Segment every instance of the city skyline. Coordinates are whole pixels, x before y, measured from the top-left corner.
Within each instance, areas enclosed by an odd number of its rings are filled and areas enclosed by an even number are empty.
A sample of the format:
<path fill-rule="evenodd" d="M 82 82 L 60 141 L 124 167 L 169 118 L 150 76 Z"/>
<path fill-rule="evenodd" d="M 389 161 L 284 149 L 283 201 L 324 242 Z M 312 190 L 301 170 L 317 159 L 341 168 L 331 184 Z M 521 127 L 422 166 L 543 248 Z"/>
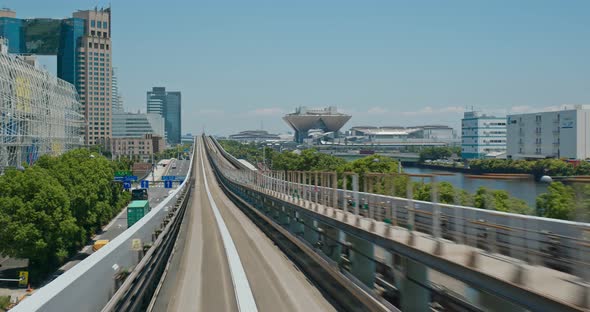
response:
<path fill-rule="evenodd" d="M 463 110 L 472 107 L 498 115 L 543 110 L 568 104 L 586 104 L 590 102 L 586 90 L 590 65 L 583 57 L 590 52 L 590 44 L 577 38 L 588 37 L 590 22 L 583 16 L 590 4 L 580 1 L 568 2 L 567 6 L 538 1 L 479 3 L 455 1 L 443 5 L 435 2 L 405 4 L 376 1 L 359 3 L 325 1 L 319 4 L 309 1 L 294 4 L 256 3 L 185 3 L 170 1 L 167 5 L 167 12 L 163 17 L 156 2 L 146 1 L 139 9 L 142 14 L 135 14 L 136 6 L 126 3 L 113 2 L 113 64 L 120 68 L 119 86 L 129 112 L 145 108 L 144 91 L 155 84 L 184 92 L 183 132 L 199 133 L 204 127 L 208 132 L 225 135 L 247 129 L 256 129 L 263 122 L 267 131 L 286 132 L 289 128 L 280 118 L 299 106 L 318 107 L 337 106 L 340 111 L 353 115 L 346 127 L 367 124 L 381 125 L 446 124 L 458 130 Z M 9 1 L 4 5 L 16 11 L 19 17 L 49 16 L 64 17 L 76 9 L 93 8 L 98 3 L 80 2 L 75 8 L 65 1 L 56 1 L 49 4 L 39 1 Z M 159 26 L 147 32 L 144 27 L 157 18 Z"/>

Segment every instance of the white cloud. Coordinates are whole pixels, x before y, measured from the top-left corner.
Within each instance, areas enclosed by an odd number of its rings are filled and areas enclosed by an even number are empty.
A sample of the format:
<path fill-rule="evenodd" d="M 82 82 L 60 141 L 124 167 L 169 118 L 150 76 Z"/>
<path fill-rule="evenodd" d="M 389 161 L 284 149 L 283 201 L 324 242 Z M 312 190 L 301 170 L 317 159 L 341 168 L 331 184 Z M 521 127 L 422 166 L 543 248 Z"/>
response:
<path fill-rule="evenodd" d="M 260 108 L 249 112 L 248 114 L 256 116 L 272 116 L 285 114 L 285 112 L 283 109 L 276 107 L 271 107 L 267 108 Z"/>
<path fill-rule="evenodd" d="M 206 108 L 205 109 L 201 109 L 197 111 L 197 114 L 201 116 L 219 116 L 225 114 L 224 110 Z"/>
<path fill-rule="evenodd" d="M 390 112 L 387 109 L 379 106 L 375 106 L 377 107 L 371 107 L 367 112 L 368 114 L 373 115 L 379 115 L 384 114 Z"/>
<path fill-rule="evenodd" d="M 456 114 L 463 113 L 465 109 L 463 107 L 457 106 L 450 106 L 438 108 L 434 108 L 430 106 L 428 106 L 416 111 L 405 111 L 400 113 L 401 115 L 408 116 L 425 116 L 439 114 Z"/>

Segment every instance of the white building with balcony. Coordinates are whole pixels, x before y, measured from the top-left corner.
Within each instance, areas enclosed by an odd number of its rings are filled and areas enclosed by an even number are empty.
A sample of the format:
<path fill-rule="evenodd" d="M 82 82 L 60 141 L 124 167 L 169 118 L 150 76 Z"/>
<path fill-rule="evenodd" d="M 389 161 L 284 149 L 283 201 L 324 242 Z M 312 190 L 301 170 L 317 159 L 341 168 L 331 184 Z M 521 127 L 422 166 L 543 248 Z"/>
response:
<path fill-rule="evenodd" d="M 582 159 L 590 158 L 590 106 L 577 106 L 557 111 L 508 115 L 507 136 L 507 158 L 518 159 L 551 158 Z"/>

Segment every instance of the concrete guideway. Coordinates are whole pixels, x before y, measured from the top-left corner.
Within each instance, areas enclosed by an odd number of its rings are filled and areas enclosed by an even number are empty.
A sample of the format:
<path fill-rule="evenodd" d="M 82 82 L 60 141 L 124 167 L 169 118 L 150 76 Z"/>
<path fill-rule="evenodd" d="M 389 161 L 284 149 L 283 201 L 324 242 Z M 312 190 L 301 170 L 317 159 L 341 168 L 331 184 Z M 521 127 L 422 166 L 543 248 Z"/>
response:
<path fill-rule="evenodd" d="M 234 243 L 252 293 L 257 309 L 261 311 L 331 311 L 335 310 L 321 294 L 261 230 L 228 199 L 219 187 L 203 150 L 203 141 L 199 137 L 194 169 L 202 159 L 202 167 L 195 171 L 195 190 L 179 238 L 177 249 L 171 260 L 169 269 L 154 307 L 153 311 L 186 311 L 190 310 L 205 311 L 235 311 L 239 309 L 229 267 L 227 254 L 224 248 L 219 228 L 213 212 L 212 201 L 216 205 Z M 209 187 L 211 198 L 206 194 Z M 208 184 L 205 188 L 205 175 Z"/>
<path fill-rule="evenodd" d="M 228 229 L 212 196 L 208 185 L 207 176 L 205 172 L 204 160 L 202 149 L 200 149 L 201 154 L 200 155 L 202 175 L 204 180 L 204 184 L 207 196 L 212 209 L 219 232 L 221 236 L 228 263 L 230 270 L 231 276 L 238 308 L 241 311 L 248 311 L 257 312 L 257 307 L 245 271 L 234 243 Z"/>

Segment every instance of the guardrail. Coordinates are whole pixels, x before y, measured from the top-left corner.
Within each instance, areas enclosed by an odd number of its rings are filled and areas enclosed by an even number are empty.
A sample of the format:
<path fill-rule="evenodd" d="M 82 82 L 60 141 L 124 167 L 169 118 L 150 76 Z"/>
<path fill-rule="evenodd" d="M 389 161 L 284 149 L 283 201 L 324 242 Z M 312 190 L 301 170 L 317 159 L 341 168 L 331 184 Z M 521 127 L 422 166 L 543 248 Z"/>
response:
<path fill-rule="evenodd" d="M 131 271 L 141 260 L 140 251 L 135 251 L 133 247 L 134 240 L 139 239 L 142 247 L 148 241 L 151 245 L 155 240 L 154 233 L 162 228 L 162 224 L 179 196 L 189 185 L 189 179 L 185 179 L 183 183 L 167 197 L 136 223 L 106 245 L 48 284 L 23 301 L 10 311 L 17 312 L 42 311 L 98 311 L 103 309 L 120 285 L 116 278 Z M 187 176 L 191 175 L 194 154 L 194 145 Z"/>
<path fill-rule="evenodd" d="M 576 275 L 586 280 L 590 280 L 590 224 L 502 212 L 493 210 L 423 201 L 358 191 L 360 176 L 350 173 L 339 174 L 333 173 L 289 171 L 262 171 L 252 172 L 241 166 L 237 166 L 240 170 L 224 169 L 224 173 L 234 180 L 244 184 L 268 189 L 294 198 L 298 198 L 333 207 L 340 210 L 354 212 L 354 214 L 429 234 L 436 239 L 441 238 L 519 259 L 533 265 L 542 265 L 558 270 Z M 233 164 L 238 163 L 237 159 L 228 153 L 213 139 L 221 154 Z M 349 190 L 336 188 L 338 179 L 349 182 L 353 187 Z M 371 175 L 366 175 L 365 180 Z"/>
<path fill-rule="evenodd" d="M 416 261 L 474 287 L 494 294 L 524 307 L 542 310 L 574 310 L 586 307 L 587 285 L 574 276 L 552 271 L 551 278 L 576 284 L 574 297 L 567 303 L 547 292 L 539 293 L 538 288 L 522 285 L 523 263 L 529 263 L 531 268 L 541 265 L 564 271 L 570 271 L 583 279 L 588 275 L 588 243 L 589 224 L 514 214 L 455 205 L 449 205 L 357 191 L 359 176 L 352 175 L 352 190 L 337 189 L 337 176 L 327 174 L 319 179 L 314 173 L 268 171 L 264 172 L 231 168 L 226 165 L 217 167 L 226 182 L 255 207 L 282 220 L 279 214 L 293 214 L 298 219 L 301 214 L 311 216 L 318 222 L 352 235 L 360 237 L 385 249 Z M 472 250 L 470 259 L 477 259 L 479 254 L 512 264 L 516 275 L 507 279 L 494 277 L 480 270 L 467 259 L 467 264 L 445 261 L 437 251 L 420 251 L 412 247 L 411 239 L 400 244 L 393 238 L 385 239 L 374 231 L 376 224 L 390 223 L 384 227 L 390 234 L 394 228 L 400 233 L 405 226 L 410 239 L 422 231 L 421 237 L 432 239 L 436 246 L 445 241 L 453 241 Z M 327 241 L 320 228 L 318 245 L 337 243 L 343 250 L 350 249 L 346 241 Z M 233 165 L 232 156 L 221 149 L 212 153 L 218 157 L 226 155 Z M 361 219 L 371 224 L 365 228 L 357 228 Z M 350 224 L 350 213 L 357 225 Z M 510 257 L 498 257 L 497 253 L 504 253 Z M 343 216 L 343 220 L 336 220 Z"/>

